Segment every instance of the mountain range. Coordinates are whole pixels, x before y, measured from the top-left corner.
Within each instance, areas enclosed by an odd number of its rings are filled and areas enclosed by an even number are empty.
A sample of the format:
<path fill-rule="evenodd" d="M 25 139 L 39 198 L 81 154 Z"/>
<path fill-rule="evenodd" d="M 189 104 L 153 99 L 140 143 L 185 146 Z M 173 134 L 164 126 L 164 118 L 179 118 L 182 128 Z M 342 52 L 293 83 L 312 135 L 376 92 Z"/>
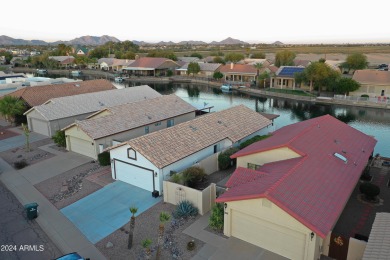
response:
<path fill-rule="evenodd" d="M 80 45 L 93 46 L 102 45 L 110 41 L 115 42 L 120 42 L 120 40 L 115 37 L 106 35 L 100 36 L 84 36 L 73 39 L 69 41 L 46 42 L 42 40 L 31 40 L 17 39 L 4 35 L 0 35 L 0 45 L 57 45 L 62 43 L 68 45 Z M 243 44 L 245 45 L 250 44 L 243 41 L 229 37 L 221 41 L 213 41 L 209 43 L 201 41 L 195 41 L 191 40 L 187 41 L 183 41 L 176 43 L 171 41 L 167 42 L 161 41 L 157 43 L 149 43 L 142 41 L 138 41 L 134 40 L 133 43 L 139 45 L 204 45 L 208 44 L 215 45 L 228 45 Z"/>

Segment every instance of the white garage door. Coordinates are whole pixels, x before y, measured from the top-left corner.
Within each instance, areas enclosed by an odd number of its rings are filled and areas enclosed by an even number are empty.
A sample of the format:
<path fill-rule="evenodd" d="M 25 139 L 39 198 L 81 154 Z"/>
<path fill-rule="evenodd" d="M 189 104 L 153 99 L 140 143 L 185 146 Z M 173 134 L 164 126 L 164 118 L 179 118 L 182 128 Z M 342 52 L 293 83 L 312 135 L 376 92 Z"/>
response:
<path fill-rule="evenodd" d="M 141 188 L 149 191 L 153 191 L 153 172 L 152 170 L 148 170 L 132 165 L 128 164 L 115 160 L 115 173 L 116 179 L 130 184 Z"/>
<path fill-rule="evenodd" d="M 304 259 L 305 251 L 305 234 L 280 226 L 264 220 L 259 219 L 247 214 L 232 209 L 232 236 L 248 242 L 290 259 L 299 260 Z"/>
<path fill-rule="evenodd" d="M 31 130 L 36 133 L 43 134 L 41 135 L 49 136 L 49 132 L 48 123 L 45 121 L 40 120 L 35 118 L 31 118 Z"/>
<path fill-rule="evenodd" d="M 90 157 L 97 159 L 96 158 L 95 146 L 89 141 L 88 141 L 78 138 L 70 136 L 69 137 L 70 147 L 70 151 L 71 151 Z"/>

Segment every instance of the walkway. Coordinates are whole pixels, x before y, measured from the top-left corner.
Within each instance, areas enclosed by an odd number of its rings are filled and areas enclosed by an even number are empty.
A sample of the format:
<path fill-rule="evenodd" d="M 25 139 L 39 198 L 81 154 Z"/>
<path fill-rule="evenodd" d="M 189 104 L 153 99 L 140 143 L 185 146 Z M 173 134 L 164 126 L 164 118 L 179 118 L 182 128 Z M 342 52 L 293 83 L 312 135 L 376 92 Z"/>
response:
<path fill-rule="evenodd" d="M 70 221 L 47 200 L 33 185 L 43 180 L 62 173 L 67 170 L 83 164 L 92 159 L 78 155 L 71 152 L 66 152 L 18 171 L 11 168 L 5 161 L 0 158 L 0 168 L 3 172 L 0 175 L 0 179 L 5 185 L 17 198 L 23 205 L 32 202 L 38 202 L 39 215 L 36 221 L 48 236 L 64 254 L 77 251 L 81 255 L 95 260 L 106 259 L 101 253 L 77 228 L 74 224 Z M 76 159 L 77 156 L 81 159 Z"/>

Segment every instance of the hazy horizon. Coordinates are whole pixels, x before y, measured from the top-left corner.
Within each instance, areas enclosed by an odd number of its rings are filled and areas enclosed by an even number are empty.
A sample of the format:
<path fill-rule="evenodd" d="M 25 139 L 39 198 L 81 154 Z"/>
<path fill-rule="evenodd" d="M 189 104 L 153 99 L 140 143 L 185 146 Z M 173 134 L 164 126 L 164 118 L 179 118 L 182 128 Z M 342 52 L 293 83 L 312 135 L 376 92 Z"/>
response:
<path fill-rule="evenodd" d="M 48 0 L 38 0 L 33 3 L 26 0 L 21 0 L 17 2 L 19 7 L 16 13 L 12 11 L 16 6 L 10 2 L 1 3 L 4 11 L 1 19 L 8 22 L 0 25 L 0 35 L 6 35 L 12 38 L 30 40 L 43 40 L 49 42 L 66 41 L 86 35 L 97 36 L 107 35 L 115 37 L 122 41 L 127 40 L 133 40 L 155 43 L 161 41 L 171 41 L 176 42 L 193 40 L 207 42 L 220 41 L 229 37 L 250 43 L 271 43 L 278 41 L 288 44 L 341 44 L 364 43 L 390 43 L 390 27 L 375 25 L 382 17 L 387 17 L 387 8 L 380 8 L 389 5 L 383 0 L 379 0 L 372 4 L 365 2 L 360 3 L 350 0 L 339 1 L 333 0 L 322 3 L 306 0 L 298 0 L 294 1 L 280 0 L 276 4 L 268 2 L 248 1 L 238 3 L 234 5 L 228 4 L 224 1 L 213 1 L 199 0 L 193 5 L 183 5 L 182 1 L 175 0 L 161 1 L 152 0 L 148 2 L 131 2 L 120 0 L 113 5 L 97 3 L 89 0 L 84 1 L 68 0 L 66 6 L 58 7 Z"/>

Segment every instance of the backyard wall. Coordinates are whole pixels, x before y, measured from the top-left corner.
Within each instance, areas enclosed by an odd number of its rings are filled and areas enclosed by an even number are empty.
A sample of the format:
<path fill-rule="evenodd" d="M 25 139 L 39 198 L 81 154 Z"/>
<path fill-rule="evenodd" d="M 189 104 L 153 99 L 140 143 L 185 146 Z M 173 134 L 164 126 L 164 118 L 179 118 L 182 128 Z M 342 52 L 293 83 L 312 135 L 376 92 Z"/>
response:
<path fill-rule="evenodd" d="M 347 260 L 351 260 L 362 259 L 367 242 L 361 240 L 357 240 L 357 239 L 351 237 L 349 241 L 349 245 L 348 250 Z"/>
<path fill-rule="evenodd" d="M 170 203 L 171 204 L 176 205 L 183 200 L 187 200 L 193 203 L 198 209 L 200 215 L 204 215 L 206 213 L 211 210 L 215 203 L 216 195 L 216 185 L 213 183 L 206 188 L 202 191 L 187 187 L 182 185 L 167 181 L 163 181 L 164 198 L 164 202 Z"/>
<path fill-rule="evenodd" d="M 218 155 L 221 153 L 219 152 L 218 152 L 200 161 L 196 164 L 193 166 L 198 166 L 204 169 L 206 173 L 208 175 L 217 171 L 218 171 Z"/>

